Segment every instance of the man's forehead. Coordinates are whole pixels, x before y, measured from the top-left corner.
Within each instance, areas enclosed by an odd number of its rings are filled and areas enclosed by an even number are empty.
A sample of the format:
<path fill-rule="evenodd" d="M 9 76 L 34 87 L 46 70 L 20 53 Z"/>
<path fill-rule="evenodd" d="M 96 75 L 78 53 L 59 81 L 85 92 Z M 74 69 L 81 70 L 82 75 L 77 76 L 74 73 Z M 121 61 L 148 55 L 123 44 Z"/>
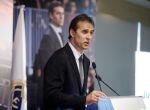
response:
<path fill-rule="evenodd" d="M 61 6 L 56 6 L 58 7 L 54 7 L 53 11 L 61 11 L 59 10 L 64 11 L 64 8 Z"/>
<path fill-rule="evenodd" d="M 91 22 L 87 21 L 80 21 L 76 24 L 89 24 L 93 25 Z"/>
<path fill-rule="evenodd" d="M 90 28 L 94 28 L 93 24 L 87 21 L 80 21 L 77 23 L 77 27 L 80 28 L 88 28 L 86 29 Z"/>

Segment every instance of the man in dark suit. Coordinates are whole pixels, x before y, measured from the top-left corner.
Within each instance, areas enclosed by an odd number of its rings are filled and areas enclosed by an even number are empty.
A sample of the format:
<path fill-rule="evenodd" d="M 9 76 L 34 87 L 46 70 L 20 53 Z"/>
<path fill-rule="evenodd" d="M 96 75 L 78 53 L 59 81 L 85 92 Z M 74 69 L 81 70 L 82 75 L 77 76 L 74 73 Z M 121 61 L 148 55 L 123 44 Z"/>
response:
<path fill-rule="evenodd" d="M 49 7 L 49 14 L 48 14 L 50 19 L 50 23 L 48 25 L 47 31 L 45 35 L 44 33 L 43 39 L 41 41 L 39 50 L 37 56 L 37 67 L 40 69 L 42 69 L 45 65 L 50 56 L 54 53 L 53 52 L 62 47 L 63 47 L 64 43 L 63 35 L 62 32 L 62 28 L 64 21 L 64 10 L 63 5 L 59 2 L 55 1 L 51 3 Z M 37 74 L 40 78 L 41 74 L 41 70 L 38 70 L 37 73 Z"/>
<path fill-rule="evenodd" d="M 105 94 L 101 92 L 97 91 L 94 91 L 90 93 L 90 94 L 86 96 L 87 81 L 88 71 L 90 63 L 89 59 L 84 55 L 84 50 L 87 49 L 93 36 L 94 30 L 94 23 L 92 19 L 88 16 L 85 14 L 81 14 L 74 18 L 71 22 L 69 29 L 69 41 L 65 46 L 54 53 L 48 61 L 44 70 L 44 105 L 45 109 L 43 110 L 85 110 L 86 104 L 96 103 L 97 102 L 99 97 L 101 96 L 105 96 Z"/>
<path fill-rule="evenodd" d="M 37 105 L 41 108 L 43 100 L 42 98 L 43 90 L 43 69 L 50 56 L 54 53 L 53 52 L 60 48 L 64 46 L 64 42 L 62 32 L 62 27 L 64 23 L 64 9 L 63 5 L 60 2 L 54 1 L 50 3 L 49 9 L 48 16 L 49 14 L 50 23 L 48 25 L 47 32 L 43 37 L 40 44 L 40 47 L 37 54 L 35 58 L 34 67 L 34 76 L 35 80 L 38 84 L 37 98 Z"/>

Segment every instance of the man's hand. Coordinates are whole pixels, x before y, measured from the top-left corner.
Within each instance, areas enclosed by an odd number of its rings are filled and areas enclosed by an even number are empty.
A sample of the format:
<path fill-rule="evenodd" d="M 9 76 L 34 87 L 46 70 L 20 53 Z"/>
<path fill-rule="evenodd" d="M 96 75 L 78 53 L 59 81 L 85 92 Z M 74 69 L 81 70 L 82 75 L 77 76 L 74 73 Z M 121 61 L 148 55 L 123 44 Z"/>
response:
<path fill-rule="evenodd" d="M 97 91 L 92 91 L 91 93 L 86 96 L 86 104 L 97 103 L 100 96 L 101 97 L 106 97 L 106 96 L 103 92 Z"/>

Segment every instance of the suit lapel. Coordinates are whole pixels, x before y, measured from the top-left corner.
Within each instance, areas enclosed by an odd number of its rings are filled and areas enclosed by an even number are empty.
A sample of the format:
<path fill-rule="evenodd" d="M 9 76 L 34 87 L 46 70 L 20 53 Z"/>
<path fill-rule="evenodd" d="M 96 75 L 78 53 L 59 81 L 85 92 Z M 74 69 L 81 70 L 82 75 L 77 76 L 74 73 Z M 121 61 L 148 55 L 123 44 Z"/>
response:
<path fill-rule="evenodd" d="M 59 45 L 60 48 L 61 46 L 61 44 L 60 43 L 57 35 L 53 28 L 49 25 L 49 32 L 51 36 L 49 37 L 52 37 L 56 40 L 53 42 L 57 42 Z M 63 43 L 64 43 L 64 42 L 63 41 Z"/>
<path fill-rule="evenodd" d="M 89 61 L 85 55 L 83 53 L 83 61 L 84 75 L 84 83 L 82 88 L 81 83 L 81 82 L 78 68 L 76 63 L 75 58 L 71 49 L 68 43 L 67 43 L 65 47 L 67 52 L 68 57 L 69 55 L 69 60 L 74 71 L 76 77 L 76 81 L 77 80 L 80 92 L 80 93 L 84 95 L 86 93 L 87 83 L 87 77 L 88 75 L 89 63 L 90 65 Z"/>
<path fill-rule="evenodd" d="M 82 90 L 80 77 L 77 65 L 75 59 L 75 58 L 71 49 L 68 43 L 67 43 L 65 47 L 66 47 L 66 50 L 68 54 L 67 55 L 69 56 L 69 60 L 74 71 L 76 77 L 76 81 L 77 80 L 80 92 L 81 94 L 82 92 Z"/>

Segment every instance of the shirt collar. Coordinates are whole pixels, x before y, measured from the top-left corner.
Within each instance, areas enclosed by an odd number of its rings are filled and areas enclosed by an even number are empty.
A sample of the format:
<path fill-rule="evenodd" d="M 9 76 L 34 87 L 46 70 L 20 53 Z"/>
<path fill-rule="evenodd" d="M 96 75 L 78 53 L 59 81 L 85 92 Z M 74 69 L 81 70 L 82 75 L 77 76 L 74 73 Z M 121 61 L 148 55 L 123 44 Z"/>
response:
<path fill-rule="evenodd" d="M 62 28 L 60 27 L 55 26 L 54 24 L 50 23 L 49 25 L 53 28 L 55 32 L 60 33 L 62 33 Z"/>
<path fill-rule="evenodd" d="M 71 43 L 70 41 L 69 43 L 68 43 L 71 49 L 72 50 L 76 60 L 78 60 L 81 55 L 83 55 L 83 52 L 82 54 L 76 50 L 76 49 Z"/>

